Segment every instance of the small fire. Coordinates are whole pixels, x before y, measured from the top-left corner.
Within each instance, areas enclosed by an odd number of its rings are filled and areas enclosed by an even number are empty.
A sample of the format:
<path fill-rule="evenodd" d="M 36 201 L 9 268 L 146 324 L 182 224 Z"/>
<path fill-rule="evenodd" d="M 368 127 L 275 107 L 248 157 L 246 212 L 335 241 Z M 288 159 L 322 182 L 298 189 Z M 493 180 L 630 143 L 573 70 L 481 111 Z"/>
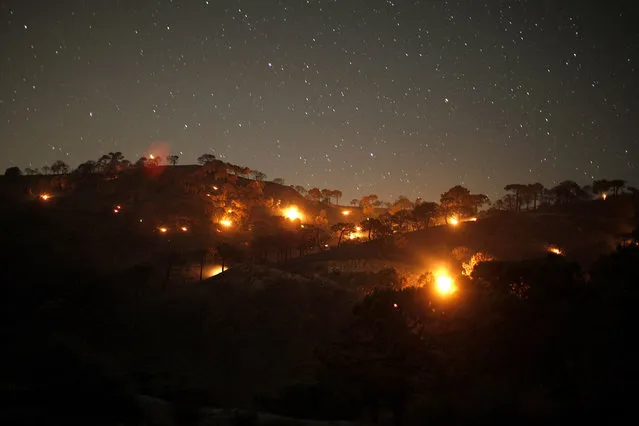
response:
<path fill-rule="evenodd" d="M 459 224 L 459 220 L 455 217 L 451 217 L 450 219 L 449 217 L 449 223 L 453 226 L 457 226 Z"/>
<path fill-rule="evenodd" d="M 115 214 L 118 214 L 119 212 L 119 211 L 117 208 L 113 210 L 114 215 Z"/>
<path fill-rule="evenodd" d="M 154 158 L 156 157 L 152 154 L 149 154 L 149 158 L 152 160 L 156 159 Z"/>
<path fill-rule="evenodd" d="M 169 230 L 165 227 L 161 227 L 157 229 L 162 233 L 167 233 L 168 231 Z"/>
<path fill-rule="evenodd" d="M 342 211 L 342 213 L 344 216 L 348 216 L 350 213 L 351 212 L 347 210 L 343 210 L 345 211 Z"/>
<path fill-rule="evenodd" d="M 182 230 L 180 231 L 186 232 L 188 231 L 188 227 L 184 226 L 183 225 L 180 229 Z"/>
<path fill-rule="evenodd" d="M 473 217 L 469 219 L 469 221 L 476 222 L 478 220 L 477 217 Z"/>
<path fill-rule="evenodd" d="M 227 228 L 231 227 L 233 224 L 233 222 L 231 220 L 227 219 L 223 219 L 218 223 L 223 226 Z"/>
<path fill-rule="evenodd" d="M 290 220 L 297 220 L 297 219 L 301 220 L 303 219 L 303 215 L 302 214 L 296 206 L 293 206 L 289 207 L 283 211 L 285 217 Z"/>
<path fill-rule="evenodd" d="M 358 232 L 361 232 L 362 230 L 363 229 L 359 226 L 358 226 L 354 229 Z"/>
<path fill-rule="evenodd" d="M 51 197 L 51 195 L 44 193 L 46 194 L 41 194 L 40 197 L 43 201 L 46 201 L 50 199 Z"/>
<path fill-rule="evenodd" d="M 607 194 L 605 193 L 602 194 L 602 199 L 605 200 L 607 199 Z"/>
<path fill-rule="evenodd" d="M 563 255 L 563 251 L 560 249 L 556 247 L 549 247 L 548 250 L 550 252 L 557 255 Z"/>
<path fill-rule="evenodd" d="M 443 296 L 448 296 L 452 294 L 457 290 L 452 277 L 448 273 L 444 272 L 441 272 L 436 275 L 435 288 L 438 293 Z"/>

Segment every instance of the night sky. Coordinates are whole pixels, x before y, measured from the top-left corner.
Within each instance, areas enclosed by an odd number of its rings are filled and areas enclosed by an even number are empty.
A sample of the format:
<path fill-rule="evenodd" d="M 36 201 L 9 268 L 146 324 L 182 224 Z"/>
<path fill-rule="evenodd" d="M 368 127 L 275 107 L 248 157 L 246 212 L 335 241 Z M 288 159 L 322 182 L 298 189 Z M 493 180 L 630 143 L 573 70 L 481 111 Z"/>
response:
<path fill-rule="evenodd" d="M 131 162 L 151 151 L 153 144 L 166 143 L 182 164 L 193 163 L 200 154 L 209 152 L 225 160 L 262 171 L 270 178 L 283 177 L 287 183 L 342 189 L 345 200 L 373 192 L 390 202 L 399 195 L 438 200 L 440 192 L 458 183 L 494 198 L 507 183 L 540 182 L 547 186 L 568 178 L 587 185 L 594 178 L 623 178 L 636 185 L 639 180 L 639 77 L 639 31 L 631 12 L 632 2 L 591 1 L 288 0 L 114 0 L 52 1 L 19 0 L 0 2 L 0 166 L 40 167 L 61 158 L 73 167 L 110 151 L 121 151 Z"/>

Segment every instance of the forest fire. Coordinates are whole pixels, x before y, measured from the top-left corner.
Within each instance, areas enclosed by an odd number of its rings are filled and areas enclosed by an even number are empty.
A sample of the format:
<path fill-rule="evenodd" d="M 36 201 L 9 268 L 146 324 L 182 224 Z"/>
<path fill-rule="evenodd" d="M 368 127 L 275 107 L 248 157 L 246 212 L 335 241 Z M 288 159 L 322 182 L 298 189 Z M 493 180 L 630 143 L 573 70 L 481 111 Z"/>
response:
<path fill-rule="evenodd" d="M 283 211 L 284 216 L 288 219 L 293 221 L 294 220 L 303 220 L 303 216 L 302 214 L 296 206 L 292 206 L 287 208 Z"/>
<path fill-rule="evenodd" d="M 453 226 L 457 226 L 459 223 L 459 219 L 456 218 L 456 217 L 452 217 L 448 219 L 449 223 Z"/>

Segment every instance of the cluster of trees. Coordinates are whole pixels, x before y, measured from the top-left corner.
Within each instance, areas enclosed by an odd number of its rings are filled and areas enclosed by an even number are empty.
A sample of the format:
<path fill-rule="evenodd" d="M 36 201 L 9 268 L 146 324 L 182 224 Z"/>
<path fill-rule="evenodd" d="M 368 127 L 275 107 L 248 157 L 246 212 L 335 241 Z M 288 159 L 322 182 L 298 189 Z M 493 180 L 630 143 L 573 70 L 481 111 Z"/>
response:
<path fill-rule="evenodd" d="M 342 191 L 334 189 L 320 189 L 315 187 L 307 191 L 303 186 L 297 185 L 292 186 L 297 192 L 304 196 L 308 199 L 315 202 L 322 202 L 328 204 L 333 204 L 333 199 L 335 200 L 334 204 L 339 206 L 339 201 L 343 195 Z"/>
<path fill-rule="evenodd" d="M 622 194 L 624 190 L 632 194 L 637 193 L 637 188 L 630 186 L 626 186 L 626 181 L 619 179 L 609 180 L 603 179 L 601 180 L 595 180 L 592 185 L 581 186 L 575 182 L 570 180 L 565 180 L 550 188 L 545 188 L 541 183 L 521 184 L 509 184 L 503 188 L 510 193 L 495 202 L 494 208 L 501 210 L 519 211 L 524 210 L 536 209 L 543 205 L 548 205 L 563 204 L 578 201 L 590 200 L 595 196 L 600 196 L 604 194 L 615 196 Z"/>

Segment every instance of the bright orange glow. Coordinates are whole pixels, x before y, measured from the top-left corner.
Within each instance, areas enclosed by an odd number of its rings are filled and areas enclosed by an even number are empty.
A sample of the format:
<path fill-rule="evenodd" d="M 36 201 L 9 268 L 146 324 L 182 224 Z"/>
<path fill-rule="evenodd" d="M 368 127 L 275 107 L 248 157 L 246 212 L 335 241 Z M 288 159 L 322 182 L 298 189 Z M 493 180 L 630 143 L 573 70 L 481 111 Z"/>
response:
<path fill-rule="evenodd" d="M 46 201 L 52 197 L 50 195 L 45 193 L 46 194 L 41 194 L 40 197 L 43 201 Z"/>
<path fill-rule="evenodd" d="M 218 190 L 218 187 L 216 186 L 211 187 L 214 189 L 212 190 Z"/>
<path fill-rule="evenodd" d="M 168 231 L 169 230 L 165 227 L 161 227 L 157 229 L 162 233 L 167 233 Z"/>
<path fill-rule="evenodd" d="M 602 199 L 605 200 L 606 200 L 607 196 L 607 194 L 605 193 L 602 194 Z"/>
<path fill-rule="evenodd" d="M 182 226 L 180 229 L 182 230 L 180 231 L 187 232 L 188 230 L 189 229 L 185 226 Z"/>
<path fill-rule="evenodd" d="M 149 158 L 152 160 L 156 159 L 154 158 L 156 157 L 152 154 L 149 154 Z"/>
<path fill-rule="evenodd" d="M 563 251 L 560 249 L 556 247 L 549 247 L 548 250 L 550 252 L 557 255 L 563 255 Z"/>
<path fill-rule="evenodd" d="M 113 210 L 114 214 L 118 214 L 119 212 L 119 210 L 117 209 L 115 209 Z"/>
<path fill-rule="evenodd" d="M 233 222 L 231 220 L 227 219 L 223 219 L 218 223 L 223 226 L 227 228 L 231 227 L 233 224 Z"/>
<path fill-rule="evenodd" d="M 359 226 L 358 226 L 354 229 L 358 232 L 361 232 L 362 230 L 363 229 Z"/>
<path fill-rule="evenodd" d="M 459 224 L 459 220 L 455 217 L 451 217 L 450 219 L 449 217 L 449 223 L 453 226 L 457 226 Z"/>
<path fill-rule="evenodd" d="M 285 217 L 290 220 L 295 220 L 300 219 L 298 220 L 303 220 L 303 216 L 302 214 L 296 206 L 293 206 L 289 207 L 283 211 Z"/>
<path fill-rule="evenodd" d="M 453 279 L 447 272 L 441 272 L 436 275 L 435 280 L 435 288 L 438 293 L 443 296 L 449 296 L 453 294 L 457 289 L 454 283 Z"/>
<path fill-rule="evenodd" d="M 342 211 L 342 213 L 344 216 L 348 216 L 350 213 L 351 212 L 347 210 L 343 210 L 345 211 Z"/>
<path fill-rule="evenodd" d="M 207 268 L 206 269 L 204 273 L 204 277 L 209 278 L 217 275 L 221 273 L 222 269 L 221 265 L 214 265 L 214 266 Z"/>
<path fill-rule="evenodd" d="M 471 221 L 475 222 L 477 221 L 477 217 L 473 217 L 468 220 Z"/>

